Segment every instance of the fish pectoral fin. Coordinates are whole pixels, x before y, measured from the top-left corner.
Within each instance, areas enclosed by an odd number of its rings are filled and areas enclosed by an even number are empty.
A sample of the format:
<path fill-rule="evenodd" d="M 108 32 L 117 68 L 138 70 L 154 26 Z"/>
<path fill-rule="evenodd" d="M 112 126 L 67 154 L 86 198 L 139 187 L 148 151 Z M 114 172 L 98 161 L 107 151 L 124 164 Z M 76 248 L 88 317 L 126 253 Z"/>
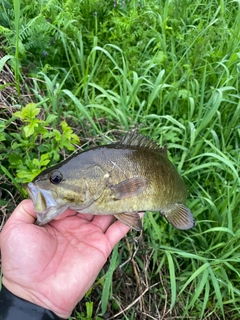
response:
<path fill-rule="evenodd" d="M 137 195 L 145 190 L 149 184 L 149 180 L 145 178 L 141 177 L 132 177 L 134 178 L 127 179 L 115 185 L 110 186 L 109 188 L 111 189 L 113 197 L 116 200 L 133 197 Z"/>
<path fill-rule="evenodd" d="M 170 223 L 176 228 L 182 230 L 186 230 L 191 228 L 195 226 L 195 221 L 189 208 L 180 203 L 175 203 L 175 204 L 171 206 L 166 208 L 160 212 L 167 220 Z"/>
<path fill-rule="evenodd" d="M 114 215 L 116 218 L 126 225 L 133 229 L 138 230 L 136 231 L 141 231 L 142 229 L 142 223 L 139 214 L 135 212 L 131 212 L 133 213 L 122 213 Z"/>

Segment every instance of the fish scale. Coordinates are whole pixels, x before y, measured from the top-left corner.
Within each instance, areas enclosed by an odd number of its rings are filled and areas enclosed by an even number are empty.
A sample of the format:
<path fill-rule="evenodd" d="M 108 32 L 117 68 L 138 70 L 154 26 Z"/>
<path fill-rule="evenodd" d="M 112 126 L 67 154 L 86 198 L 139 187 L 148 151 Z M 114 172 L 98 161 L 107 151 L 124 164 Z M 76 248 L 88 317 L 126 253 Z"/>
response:
<path fill-rule="evenodd" d="M 138 211 L 158 211 L 176 228 L 185 230 L 193 227 L 195 222 L 190 209 L 184 205 L 188 192 L 187 188 L 183 180 L 167 156 L 167 149 L 159 147 L 157 143 L 144 136 L 134 132 L 130 132 L 125 135 L 121 141 L 107 145 L 92 148 L 75 155 L 41 173 L 28 185 L 27 190 L 34 204 L 37 216 L 37 222 L 41 225 L 48 223 L 69 208 L 85 214 L 104 215 L 112 215 L 133 229 L 140 230 L 142 226 Z"/>

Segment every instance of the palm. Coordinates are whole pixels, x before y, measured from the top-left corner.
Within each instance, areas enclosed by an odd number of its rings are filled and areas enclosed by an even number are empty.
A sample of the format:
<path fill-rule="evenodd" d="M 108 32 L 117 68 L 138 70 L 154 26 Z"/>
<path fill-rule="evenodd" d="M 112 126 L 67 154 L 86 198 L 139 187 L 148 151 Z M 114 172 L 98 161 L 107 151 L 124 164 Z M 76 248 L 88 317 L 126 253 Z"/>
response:
<path fill-rule="evenodd" d="M 79 214 L 77 216 L 73 216 L 60 220 L 53 221 L 44 227 L 39 227 L 33 224 L 27 223 L 21 223 L 17 220 L 6 225 L 1 236 L 1 240 L 3 263 L 3 281 L 15 283 L 21 288 L 27 288 L 34 297 L 33 302 L 44 306 L 62 315 L 70 314 L 75 305 L 79 301 L 89 288 L 97 276 L 101 268 L 104 264 L 113 247 L 129 229 L 129 228 L 118 222 L 112 225 L 113 218 L 108 216 L 96 216 L 92 217 Z M 91 221 L 86 220 L 93 218 Z"/>

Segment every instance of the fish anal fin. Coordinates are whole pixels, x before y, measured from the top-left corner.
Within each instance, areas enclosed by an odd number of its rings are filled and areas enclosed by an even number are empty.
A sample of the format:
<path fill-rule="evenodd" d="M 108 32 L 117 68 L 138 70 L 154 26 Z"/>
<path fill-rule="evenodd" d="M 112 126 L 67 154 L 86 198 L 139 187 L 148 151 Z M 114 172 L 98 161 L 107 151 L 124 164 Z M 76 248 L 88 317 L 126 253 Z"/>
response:
<path fill-rule="evenodd" d="M 189 208 L 188 208 L 184 205 L 180 203 L 176 203 L 161 211 L 161 213 L 167 220 L 170 223 L 176 228 L 182 230 L 186 230 L 191 228 L 195 226 L 195 221 Z"/>
<path fill-rule="evenodd" d="M 117 200 L 134 197 L 145 190 L 149 184 L 149 180 L 145 178 L 139 177 L 132 177 L 134 178 L 127 179 L 115 185 L 110 186 L 109 188 L 111 189 L 112 193 L 114 199 Z"/>
<path fill-rule="evenodd" d="M 133 213 L 121 213 L 114 215 L 116 218 L 126 225 L 135 230 L 140 231 L 142 230 L 142 223 L 139 214 L 135 212 L 131 212 Z"/>

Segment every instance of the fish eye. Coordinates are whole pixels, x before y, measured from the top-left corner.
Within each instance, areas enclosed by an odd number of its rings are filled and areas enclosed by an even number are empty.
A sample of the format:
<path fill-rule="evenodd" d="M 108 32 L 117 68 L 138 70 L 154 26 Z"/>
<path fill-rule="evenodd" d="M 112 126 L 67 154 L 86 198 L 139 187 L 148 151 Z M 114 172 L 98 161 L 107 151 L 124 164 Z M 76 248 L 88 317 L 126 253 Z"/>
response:
<path fill-rule="evenodd" d="M 49 178 L 50 182 L 54 184 L 58 184 L 62 181 L 63 177 L 61 173 L 62 172 L 57 171 L 53 171 L 52 173 L 51 171 Z"/>

